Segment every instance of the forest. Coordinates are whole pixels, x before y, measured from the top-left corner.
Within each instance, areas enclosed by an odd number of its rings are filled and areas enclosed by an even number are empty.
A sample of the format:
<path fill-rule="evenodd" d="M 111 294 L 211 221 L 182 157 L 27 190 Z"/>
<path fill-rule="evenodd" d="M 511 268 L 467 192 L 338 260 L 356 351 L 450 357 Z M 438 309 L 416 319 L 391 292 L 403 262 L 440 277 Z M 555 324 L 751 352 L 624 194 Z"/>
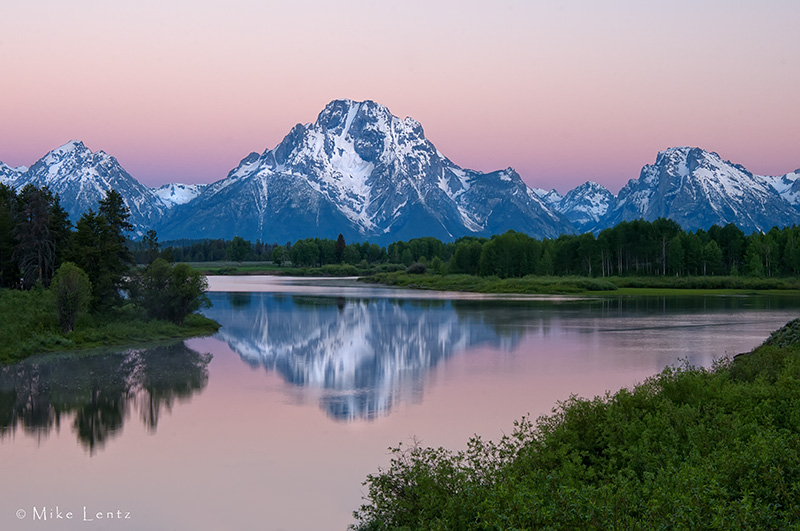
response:
<path fill-rule="evenodd" d="M 129 213 L 119 193 L 111 189 L 97 205 L 97 210 L 88 210 L 73 226 L 56 196 L 47 189 L 27 185 L 18 192 L 0 184 L 0 311 L 5 319 L 0 333 L 0 361 L 15 360 L 35 352 L 57 350 L 213 332 L 218 325 L 193 313 L 207 304 L 205 277 L 185 264 L 171 264 L 161 256 L 155 232 L 149 232 L 137 247 L 144 249 L 145 263 L 137 267 L 127 235 L 133 228 L 128 221 Z"/>
<path fill-rule="evenodd" d="M 448 243 L 429 237 L 396 242 L 384 247 L 369 243 L 346 243 L 341 236 L 337 239 L 309 238 L 283 244 L 246 241 L 242 239 L 171 242 L 165 251 L 176 261 L 203 262 L 230 260 L 238 262 L 269 261 L 278 266 L 290 264 L 295 267 L 316 267 L 344 264 L 366 269 L 381 265 L 399 265 L 404 269 L 416 264 L 415 270 L 441 274 L 466 274 L 486 277 L 515 278 L 531 275 L 600 277 L 623 276 L 670 276 L 674 277 L 707 276 L 793 277 L 800 275 L 800 227 L 772 228 L 769 232 L 746 234 L 733 223 L 687 233 L 674 221 L 662 218 L 652 222 L 637 220 L 621 223 L 598 234 L 563 235 L 558 238 L 539 240 L 522 233 L 511 231 L 488 238 L 464 237 Z"/>

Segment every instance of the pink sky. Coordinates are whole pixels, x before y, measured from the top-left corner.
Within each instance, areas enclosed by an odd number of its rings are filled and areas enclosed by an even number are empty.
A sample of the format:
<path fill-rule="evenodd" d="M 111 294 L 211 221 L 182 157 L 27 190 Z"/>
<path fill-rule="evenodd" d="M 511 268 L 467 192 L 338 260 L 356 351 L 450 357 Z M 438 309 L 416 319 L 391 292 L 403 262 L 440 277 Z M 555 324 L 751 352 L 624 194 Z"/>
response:
<path fill-rule="evenodd" d="M 0 6 L 0 160 L 11 165 L 29 164 L 70 139 L 82 139 L 90 149 L 110 152 L 135 177 L 149 186 L 170 182 L 210 182 L 223 178 L 247 153 L 274 148 L 295 123 L 313 122 L 326 103 L 336 98 L 371 99 L 386 105 L 395 115 L 416 117 L 438 149 L 460 166 L 487 171 L 513 166 L 529 185 L 565 191 L 589 179 L 616 191 L 664 148 L 679 145 L 700 146 L 761 174 L 782 174 L 800 167 L 800 3 L 791 0 L 638 2 L 432 1 L 378 2 L 364 0 L 272 2 L 251 0 L 106 2 L 41 0 Z"/>

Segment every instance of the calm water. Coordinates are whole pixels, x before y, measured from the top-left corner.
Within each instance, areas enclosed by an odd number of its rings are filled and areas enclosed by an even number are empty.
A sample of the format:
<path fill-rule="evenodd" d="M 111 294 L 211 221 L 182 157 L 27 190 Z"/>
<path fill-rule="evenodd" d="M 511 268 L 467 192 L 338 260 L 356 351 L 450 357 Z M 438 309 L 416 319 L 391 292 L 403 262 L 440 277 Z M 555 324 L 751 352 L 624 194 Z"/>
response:
<path fill-rule="evenodd" d="M 754 297 L 497 300 L 363 287 L 349 281 L 316 281 L 249 277 L 212 279 L 212 307 L 206 313 L 224 325 L 217 336 L 148 349 L 44 357 L 0 369 L 0 529 L 296 530 L 345 529 L 361 499 L 363 478 L 388 463 L 387 448 L 416 437 L 426 444 L 461 448 L 473 432 L 494 439 L 511 430 L 513 421 L 524 414 L 541 415 L 572 393 L 589 397 L 636 383 L 681 359 L 706 367 L 721 356 L 748 350 L 799 313 L 800 301 L 785 297 Z"/>

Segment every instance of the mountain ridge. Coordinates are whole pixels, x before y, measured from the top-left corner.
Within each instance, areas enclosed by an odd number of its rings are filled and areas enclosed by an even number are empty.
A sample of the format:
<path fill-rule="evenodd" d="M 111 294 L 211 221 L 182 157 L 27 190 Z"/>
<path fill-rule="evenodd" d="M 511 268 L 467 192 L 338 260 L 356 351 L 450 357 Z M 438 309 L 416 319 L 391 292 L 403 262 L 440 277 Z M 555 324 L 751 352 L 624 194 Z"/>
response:
<path fill-rule="evenodd" d="M 135 235 L 140 236 L 149 228 L 156 228 L 163 239 L 231 238 L 235 235 L 266 241 L 292 241 L 307 237 L 335 237 L 340 232 L 349 240 L 381 243 L 430 235 L 448 241 L 464 236 L 489 236 L 513 229 L 540 238 L 554 238 L 563 233 L 598 232 L 622 221 L 665 217 L 676 220 L 686 231 L 733 223 L 746 231 L 768 231 L 773 225 L 784 226 L 800 223 L 800 169 L 777 177 L 756 175 L 740 165 L 723 159 L 716 153 L 693 147 L 673 147 L 659 152 L 654 163 L 643 166 L 638 178 L 630 179 L 617 195 L 591 180 L 563 194 L 527 186 L 512 168 L 485 173 L 459 167 L 444 155 L 425 137 L 422 125 L 411 117 L 400 119 L 374 101 L 333 100 L 319 114 L 315 122 L 295 125 L 275 148 L 249 154 L 223 178 L 208 185 L 169 184 L 148 189 L 129 174 L 114 157 L 102 151 L 93 152 L 76 139 L 50 151 L 30 167 L 12 167 L 0 162 L 0 182 L 18 189 L 27 184 L 46 185 L 58 193 L 73 222 L 100 199 L 109 188 L 118 189 L 130 211 Z"/>

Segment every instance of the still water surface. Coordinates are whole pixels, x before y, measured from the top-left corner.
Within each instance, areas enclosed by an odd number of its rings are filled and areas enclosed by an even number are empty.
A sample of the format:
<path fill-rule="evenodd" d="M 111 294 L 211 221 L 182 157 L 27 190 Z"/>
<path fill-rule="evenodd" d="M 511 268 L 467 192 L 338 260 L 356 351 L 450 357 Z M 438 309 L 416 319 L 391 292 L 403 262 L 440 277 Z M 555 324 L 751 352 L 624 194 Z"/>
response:
<path fill-rule="evenodd" d="M 307 530 L 345 529 L 361 499 L 363 478 L 388 463 L 387 448 L 415 437 L 425 444 L 461 448 L 474 432 L 493 439 L 511 431 L 513 421 L 526 414 L 540 416 L 573 393 L 588 397 L 634 384 L 683 359 L 695 365 L 710 366 L 716 358 L 748 350 L 799 313 L 800 301 L 787 297 L 624 298 L 585 299 L 551 298 L 524 300 L 413 292 L 358 285 L 351 281 L 317 281 L 265 277 L 211 278 L 213 307 L 205 312 L 224 326 L 217 335 L 166 346 L 87 355 L 59 355 L 37 358 L 0 370 L 0 529 Z"/>

